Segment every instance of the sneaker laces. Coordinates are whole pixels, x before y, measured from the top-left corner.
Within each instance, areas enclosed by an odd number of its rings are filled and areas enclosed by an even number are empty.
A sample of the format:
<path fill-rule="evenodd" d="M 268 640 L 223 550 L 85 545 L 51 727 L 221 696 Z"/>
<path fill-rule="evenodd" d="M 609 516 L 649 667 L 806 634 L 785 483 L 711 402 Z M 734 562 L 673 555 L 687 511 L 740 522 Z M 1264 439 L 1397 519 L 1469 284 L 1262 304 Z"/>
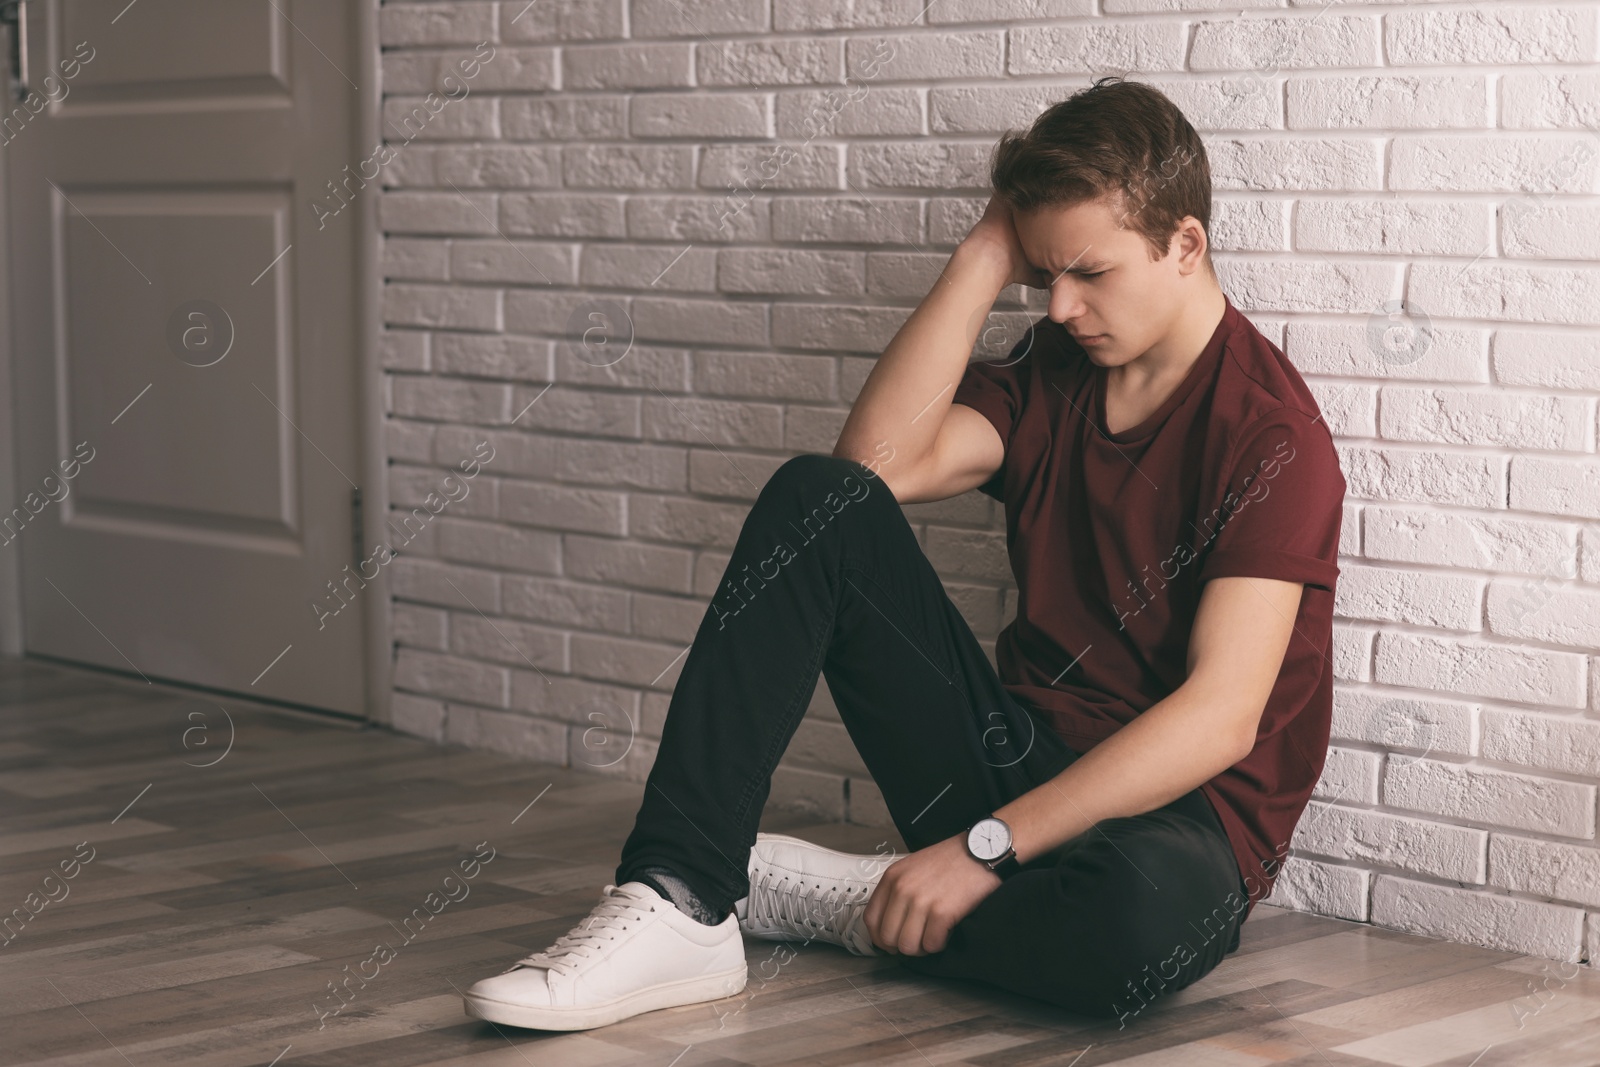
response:
<path fill-rule="evenodd" d="M 608 942 L 615 940 L 619 932 L 626 932 L 642 919 L 643 915 L 658 910 L 655 902 L 621 892 L 616 885 L 608 884 L 603 888 L 601 901 L 587 917 L 545 949 L 525 957 L 507 969 L 506 974 L 520 967 L 542 967 L 561 974 L 572 975 L 587 960 L 598 956 Z"/>
<path fill-rule="evenodd" d="M 747 915 L 755 921 L 807 941 L 824 934 L 829 941 L 845 941 L 847 923 L 833 925 L 835 918 L 852 910 L 870 895 L 873 885 L 863 883 L 836 885 L 827 889 L 819 882 L 801 881 L 798 889 L 790 888 L 791 878 L 786 875 L 772 883 L 765 879 L 751 884 Z"/>

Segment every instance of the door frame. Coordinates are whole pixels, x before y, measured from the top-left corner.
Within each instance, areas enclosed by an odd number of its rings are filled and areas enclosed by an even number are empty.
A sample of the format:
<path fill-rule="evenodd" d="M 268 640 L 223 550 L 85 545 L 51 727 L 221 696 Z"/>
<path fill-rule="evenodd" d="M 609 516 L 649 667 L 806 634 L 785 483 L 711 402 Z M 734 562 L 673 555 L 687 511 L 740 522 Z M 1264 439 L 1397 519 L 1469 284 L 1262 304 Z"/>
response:
<path fill-rule="evenodd" d="M 357 199 L 355 216 L 356 312 L 357 422 L 366 534 L 369 540 L 388 514 L 387 452 L 384 441 L 383 372 L 379 347 L 382 331 L 381 237 L 378 226 L 378 205 L 382 185 L 374 184 L 374 195 Z M 388 571 L 381 567 L 377 576 L 365 584 L 370 598 L 364 610 L 363 659 L 366 719 L 386 725 L 391 721 L 392 667 L 392 604 Z M 359 88 L 354 159 L 379 142 L 382 73 L 378 33 L 379 0 L 349 0 L 356 44 Z M 0 516 L 21 505 L 18 486 L 13 349 L 11 330 L 0 328 L 0 409 L 12 427 L 11 434 L 0 433 Z M 0 547 L 0 655 L 24 655 L 20 554 Z M 8 162 L 0 152 L 0 315 L 0 322 L 11 323 L 10 287 L 11 235 L 8 210 Z"/>

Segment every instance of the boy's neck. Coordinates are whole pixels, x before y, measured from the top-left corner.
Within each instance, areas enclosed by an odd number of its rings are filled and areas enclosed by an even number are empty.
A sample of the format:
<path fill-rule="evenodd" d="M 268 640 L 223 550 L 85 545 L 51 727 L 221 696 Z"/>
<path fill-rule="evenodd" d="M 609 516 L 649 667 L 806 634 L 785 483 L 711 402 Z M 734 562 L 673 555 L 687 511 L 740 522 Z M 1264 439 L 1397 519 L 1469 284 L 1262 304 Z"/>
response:
<path fill-rule="evenodd" d="M 1186 307 L 1169 333 L 1144 353 L 1122 365 L 1107 368 L 1106 389 L 1122 395 L 1137 395 L 1152 391 L 1165 395 L 1185 378 L 1214 335 L 1226 309 L 1226 300 L 1222 290 L 1213 283 Z"/>

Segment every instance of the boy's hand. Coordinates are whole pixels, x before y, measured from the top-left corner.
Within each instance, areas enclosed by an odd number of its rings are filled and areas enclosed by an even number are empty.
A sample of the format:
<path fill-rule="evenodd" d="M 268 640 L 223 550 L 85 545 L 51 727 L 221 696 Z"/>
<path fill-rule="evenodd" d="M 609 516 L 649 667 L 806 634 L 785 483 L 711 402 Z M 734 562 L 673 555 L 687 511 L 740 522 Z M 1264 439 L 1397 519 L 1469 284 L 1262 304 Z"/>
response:
<path fill-rule="evenodd" d="M 1036 288 L 1042 287 L 1043 273 L 1028 262 L 1016 231 L 1013 210 L 999 195 L 992 195 L 983 215 L 962 242 L 960 249 L 989 265 L 994 271 L 996 277 L 1004 279 L 1000 287 L 1014 283 Z"/>
<path fill-rule="evenodd" d="M 966 853 L 964 832 L 904 856 L 886 868 L 869 899 L 864 918 L 874 945 L 885 952 L 921 955 L 944 950 L 950 929 L 1002 884 L 1002 878 Z"/>

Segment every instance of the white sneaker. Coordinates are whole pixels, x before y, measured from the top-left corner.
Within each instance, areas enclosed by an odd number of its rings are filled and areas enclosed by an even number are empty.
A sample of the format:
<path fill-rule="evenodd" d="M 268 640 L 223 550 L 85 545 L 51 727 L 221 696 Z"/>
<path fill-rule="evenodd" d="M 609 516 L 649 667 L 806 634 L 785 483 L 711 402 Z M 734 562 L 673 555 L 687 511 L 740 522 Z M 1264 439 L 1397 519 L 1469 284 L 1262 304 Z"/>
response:
<path fill-rule="evenodd" d="M 641 881 L 605 885 L 600 902 L 583 921 L 545 950 L 526 957 L 501 974 L 475 982 L 464 995 L 465 1014 L 497 1023 L 545 1030 L 580 1030 L 601 1026 L 648 1011 L 728 997 L 743 991 L 749 974 L 737 917 L 731 914 L 716 927 L 698 922 Z"/>
<path fill-rule="evenodd" d="M 752 937 L 778 941 L 822 941 L 840 946 L 859 956 L 883 955 L 872 943 L 864 919 L 866 904 L 884 869 L 900 855 L 847 854 L 786 835 L 759 833 L 748 862 L 749 894 L 734 905 L 741 929 Z"/>

